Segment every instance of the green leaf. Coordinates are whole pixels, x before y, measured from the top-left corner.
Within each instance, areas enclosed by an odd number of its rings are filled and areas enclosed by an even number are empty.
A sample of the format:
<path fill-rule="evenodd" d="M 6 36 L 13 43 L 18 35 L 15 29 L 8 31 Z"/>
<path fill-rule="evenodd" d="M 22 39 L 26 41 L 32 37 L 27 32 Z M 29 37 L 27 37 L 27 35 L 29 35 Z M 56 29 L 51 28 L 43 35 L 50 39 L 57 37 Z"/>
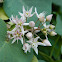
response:
<path fill-rule="evenodd" d="M 20 41 L 17 45 L 17 43 L 12 44 L 9 42 L 5 41 L 1 47 L 0 48 L 0 62 L 9 62 L 7 61 L 12 62 L 31 62 L 33 55 L 32 51 L 31 53 L 26 53 L 28 54 L 24 53 L 24 50 L 23 52 L 22 47 Z"/>
<path fill-rule="evenodd" d="M 8 18 L 8 17 L 5 13 L 2 7 L 0 7 L 0 18 L 3 20 L 7 20 Z"/>
<path fill-rule="evenodd" d="M 61 51 L 60 53 L 61 47 L 61 39 L 59 35 L 58 35 L 54 37 L 50 37 L 49 40 L 51 41 L 53 45 L 51 49 L 50 56 L 51 58 L 53 55 L 54 59 L 59 60 L 60 58 Z"/>
<path fill-rule="evenodd" d="M 6 37 L 7 31 L 6 33 L 7 29 L 6 25 L 4 21 L 0 19 L 0 47 L 6 39 Z"/>
<path fill-rule="evenodd" d="M 10 18 L 12 14 L 13 15 L 15 15 L 13 16 L 18 15 L 19 16 L 18 12 L 22 12 L 22 8 L 24 4 L 25 7 L 27 11 L 27 6 L 29 10 L 32 6 L 35 8 L 36 7 L 38 11 L 38 13 L 40 13 L 44 11 L 46 11 L 47 14 L 50 14 L 51 12 L 51 10 L 52 0 L 46 0 L 48 1 L 44 0 L 38 0 L 40 1 L 36 0 L 30 0 L 32 1 L 26 0 L 16 0 L 18 1 L 12 0 L 4 0 L 4 2 L 3 6 L 6 13 Z M 35 14 L 33 17 L 28 19 L 28 22 L 32 20 L 35 21 L 37 20 L 37 18 Z M 39 22 L 35 25 L 38 26 Z M 33 10 L 34 13 L 34 9 Z"/>
<path fill-rule="evenodd" d="M 61 6 L 62 6 L 62 0 L 58 1 L 60 0 L 52 0 L 54 4 Z"/>
<path fill-rule="evenodd" d="M 36 56 L 34 54 L 32 61 L 33 62 L 38 62 L 38 60 Z"/>
<path fill-rule="evenodd" d="M 47 62 L 43 60 L 39 60 L 39 62 Z"/>
<path fill-rule="evenodd" d="M 62 21 L 59 15 L 57 15 L 57 19 L 56 20 L 57 22 L 55 31 L 60 35 L 62 36 Z"/>

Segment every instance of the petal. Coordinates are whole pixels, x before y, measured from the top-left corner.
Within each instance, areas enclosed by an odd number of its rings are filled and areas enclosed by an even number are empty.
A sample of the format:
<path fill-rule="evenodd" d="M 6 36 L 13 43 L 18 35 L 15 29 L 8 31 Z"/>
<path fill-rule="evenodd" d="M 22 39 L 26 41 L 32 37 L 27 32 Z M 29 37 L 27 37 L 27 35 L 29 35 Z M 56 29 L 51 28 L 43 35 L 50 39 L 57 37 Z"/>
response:
<path fill-rule="evenodd" d="M 33 7 L 34 6 L 32 6 L 29 11 L 30 15 L 31 14 Z"/>
<path fill-rule="evenodd" d="M 36 48 L 34 48 L 34 50 L 38 56 L 38 49 Z"/>
<path fill-rule="evenodd" d="M 32 17 L 35 13 L 34 11 L 34 13 L 29 16 Z"/>
<path fill-rule="evenodd" d="M 36 43 L 39 45 L 47 46 L 43 43 L 39 42 Z"/>
<path fill-rule="evenodd" d="M 35 11 L 37 18 L 39 16 L 37 12 L 37 10 L 35 6 Z"/>
<path fill-rule="evenodd" d="M 22 45 L 23 43 L 23 38 L 21 36 L 21 40 L 20 38 Z"/>
<path fill-rule="evenodd" d="M 52 46 L 50 42 L 48 41 L 50 40 L 45 39 L 44 41 L 43 39 L 43 43 L 47 46 Z"/>
<path fill-rule="evenodd" d="M 30 41 L 26 41 L 31 44 L 34 42 Z"/>
<path fill-rule="evenodd" d="M 17 40 L 15 39 L 13 39 L 12 44 Z"/>
<path fill-rule="evenodd" d="M 46 23 L 42 23 L 44 27 L 46 27 Z"/>
<path fill-rule="evenodd" d="M 24 7 L 23 5 L 23 15 L 26 11 Z"/>
<path fill-rule="evenodd" d="M 34 42 L 37 42 L 40 37 L 36 37 L 34 40 Z"/>
<path fill-rule="evenodd" d="M 25 23 L 22 25 L 26 25 L 24 26 L 29 25 L 29 23 Z"/>
<path fill-rule="evenodd" d="M 21 26 L 21 30 L 24 37 L 24 30 L 23 26 Z"/>
<path fill-rule="evenodd" d="M 22 13 L 18 12 L 20 16 L 24 16 L 23 15 Z"/>

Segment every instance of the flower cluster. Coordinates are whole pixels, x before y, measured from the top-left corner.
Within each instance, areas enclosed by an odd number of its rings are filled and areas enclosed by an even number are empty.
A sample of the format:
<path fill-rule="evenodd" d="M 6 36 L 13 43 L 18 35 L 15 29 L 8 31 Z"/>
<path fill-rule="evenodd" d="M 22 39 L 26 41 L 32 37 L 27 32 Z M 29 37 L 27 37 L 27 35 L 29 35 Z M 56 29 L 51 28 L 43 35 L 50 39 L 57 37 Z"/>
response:
<path fill-rule="evenodd" d="M 51 34 L 49 35 L 53 36 L 57 35 L 57 32 L 56 34 L 54 30 L 55 26 L 51 24 L 47 25 L 46 22 L 50 22 L 52 18 L 53 14 L 49 15 L 45 17 L 45 12 L 43 12 L 39 14 L 38 15 L 37 10 L 35 7 L 35 11 L 32 15 L 32 11 L 33 7 L 29 8 L 31 9 L 26 11 L 23 5 L 23 13 L 19 12 L 19 16 L 20 14 L 21 18 L 16 17 L 18 16 L 14 17 L 13 14 L 10 19 L 10 23 L 15 26 L 14 27 L 13 29 L 9 31 L 10 30 L 7 31 L 8 37 L 9 39 L 13 39 L 12 44 L 17 41 L 18 44 L 18 40 L 20 40 L 23 46 L 22 48 L 24 51 L 26 53 L 31 51 L 31 48 L 35 51 L 38 56 L 38 45 L 47 46 L 52 46 L 48 39 L 48 36 L 46 35 Z M 32 21 L 31 21 L 28 23 L 27 24 L 27 19 L 33 16 L 35 13 L 38 19 L 36 22 Z M 36 34 L 40 32 L 40 30 L 42 34 L 43 33 L 45 35 L 46 39 L 45 39 L 39 38 L 41 37 Z M 35 26 L 38 21 L 40 21 L 39 25 L 40 26 L 36 27 Z M 38 39 L 42 40 L 41 41 L 40 43 Z M 27 38 L 27 41 L 24 40 Z M 12 26 L 8 27 L 8 28 L 12 28 L 10 27 Z M 42 25 L 43 27 L 41 30 Z M 29 26 L 29 28 L 26 27 Z"/>

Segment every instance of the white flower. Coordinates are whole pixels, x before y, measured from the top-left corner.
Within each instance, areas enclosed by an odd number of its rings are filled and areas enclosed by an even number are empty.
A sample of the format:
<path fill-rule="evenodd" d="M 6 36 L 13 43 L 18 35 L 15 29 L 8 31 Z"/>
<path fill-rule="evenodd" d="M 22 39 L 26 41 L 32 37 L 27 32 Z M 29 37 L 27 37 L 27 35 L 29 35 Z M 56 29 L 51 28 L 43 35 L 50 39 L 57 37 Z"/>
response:
<path fill-rule="evenodd" d="M 50 42 L 49 43 L 48 39 L 44 39 L 46 40 L 43 40 L 43 43 L 47 46 L 52 46 Z"/>
<path fill-rule="evenodd" d="M 13 14 L 12 17 L 10 19 L 11 22 L 15 24 L 16 24 L 16 26 L 21 28 L 21 26 L 25 25 L 29 25 L 29 23 L 25 23 L 24 19 L 23 18 L 25 17 L 21 17 L 20 20 L 16 15 L 16 19 L 14 16 L 13 18 Z"/>
<path fill-rule="evenodd" d="M 35 14 L 33 13 L 34 14 L 30 14 L 32 13 L 32 8 L 33 8 L 32 6 L 28 12 L 28 10 L 26 11 L 23 5 L 23 14 L 19 12 L 20 16 L 31 17 Z"/>
<path fill-rule="evenodd" d="M 11 39 L 13 39 L 12 44 L 17 40 L 17 44 L 19 39 L 20 40 L 21 40 L 22 45 L 23 43 L 23 39 L 22 34 L 23 36 L 22 32 L 19 31 L 21 30 L 17 30 L 13 32 L 12 35 Z"/>
<path fill-rule="evenodd" d="M 26 42 L 30 43 L 32 48 L 33 48 L 37 55 L 38 55 L 38 47 L 37 49 L 38 45 L 46 45 L 40 42 L 38 42 L 39 37 L 35 37 L 37 38 L 33 38 Z"/>
<path fill-rule="evenodd" d="M 51 21 L 53 14 L 49 15 L 46 17 L 46 21 Z"/>
<path fill-rule="evenodd" d="M 45 20 L 45 12 L 43 12 L 39 14 L 37 13 L 37 9 L 35 7 L 35 12 L 37 17 L 38 17 L 41 22 L 44 22 Z"/>
<path fill-rule="evenodd" d="M 24 44 L 22 49 L 23 49 L 26 54 L 28 50 L 29 53 L 30 51 L 31 45 L 30 45 L 27 43 Z"/>
<path fill-rule="evenodd" d="M 34 21 L 30 21 L 29 24 L 30 27 L 34 27 L 35 26 L 35 22 Z"/>
<path fill-rule="evenodd" d="M 32 34 L 31 32 L 28 32 L 26 35 L 27 38 L 30 39 L 31 39 L 33 35 Z"/>
<path fill-rule="evenodd" d="M 23 39 L 22 35 L 23 37 L 25 33 L 29 31 L 24 31 L 23 25 L 22 27 L 21 25 L 21 29 L 16 27 L 11 31 L 7 31 L 9 35 L 10 33 L 12 35 L 11 39 L 13 39 L 12 44 L 17 40 L 17 44 L 19 39 L 20 40 L 21 40 L 22 45 L 23 43 Z"/>
<path fill-rule="evenodd" d="M 16 18 L 12 15 L 10 19 L 11 22 L 15 24 L 17 23 L 18 19 L 17 15 Z"/>

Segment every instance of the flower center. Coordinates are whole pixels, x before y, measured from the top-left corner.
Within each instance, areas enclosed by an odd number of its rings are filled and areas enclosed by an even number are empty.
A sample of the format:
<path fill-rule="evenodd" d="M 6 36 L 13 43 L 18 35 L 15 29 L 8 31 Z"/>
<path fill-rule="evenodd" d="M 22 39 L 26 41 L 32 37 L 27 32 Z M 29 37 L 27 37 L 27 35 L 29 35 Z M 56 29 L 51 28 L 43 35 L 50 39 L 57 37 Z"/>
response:
<path fill-rule="evenodd" d="M 19 22 L 18 26 L 19 24 L 21 27 L 22 23 L 23 22 Z"/>
<path fill-rule="evenodd" d="M 28 12 L 25 13 L 28 15 Z"/>

